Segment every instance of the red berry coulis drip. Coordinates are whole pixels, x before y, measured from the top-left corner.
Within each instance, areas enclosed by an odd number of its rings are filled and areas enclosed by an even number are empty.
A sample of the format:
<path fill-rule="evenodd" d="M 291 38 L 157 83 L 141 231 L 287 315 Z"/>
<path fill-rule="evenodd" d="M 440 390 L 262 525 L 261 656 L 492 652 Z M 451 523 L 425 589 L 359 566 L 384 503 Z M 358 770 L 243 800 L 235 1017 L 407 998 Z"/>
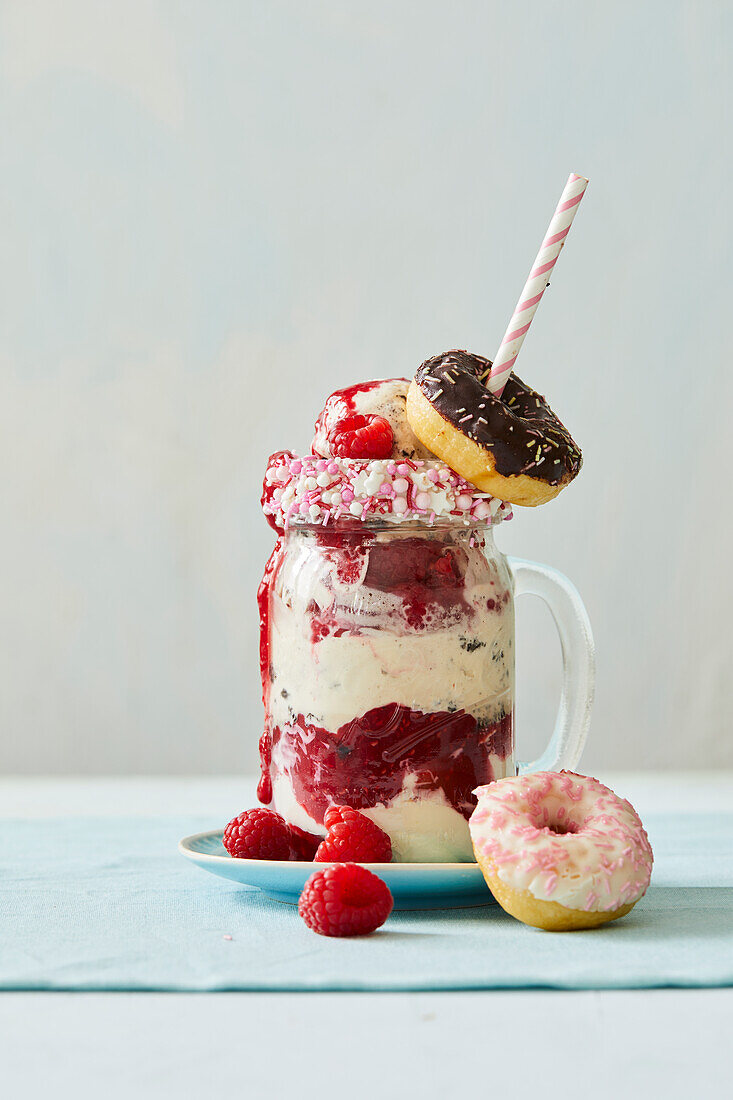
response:
<path fill-rule="evenodd" d="M 273 495 L 276 487 L 265 481 L 263 484 L 263 488 L 260 500 L 261 505 L 267 504 L 271 506 L 273 499 Z M 292 459 L 295 457 L 292 451 L 284 450 L 272 454 L 268 460 L 267 470 L 279 459 Z M 284 533 L 282 528 L 278 525 L 276 517 L 269 512 L 265 512 L 265 518 L 267 522 L 278 535 L 282 535 Z"/>
<path fill-rule="evenodd" d="M 263 702 L 267 723 L 269 712 L 269 690 L 271 682 L 270 632 L 269 627 L 271 589 L 283 556 L 283 539 L 279 537 L 265 567 L 263 577 L 257 592 L 257 599 L 259 615 L 259 652 Z M 272 744 L 270 731 L 266 726 L 259 743 L 261 774 L 257 790 L 257 796 L 260 802 L 266 805 L 272 801 L 272 785 L 270 775 L 271 748 Z"/>

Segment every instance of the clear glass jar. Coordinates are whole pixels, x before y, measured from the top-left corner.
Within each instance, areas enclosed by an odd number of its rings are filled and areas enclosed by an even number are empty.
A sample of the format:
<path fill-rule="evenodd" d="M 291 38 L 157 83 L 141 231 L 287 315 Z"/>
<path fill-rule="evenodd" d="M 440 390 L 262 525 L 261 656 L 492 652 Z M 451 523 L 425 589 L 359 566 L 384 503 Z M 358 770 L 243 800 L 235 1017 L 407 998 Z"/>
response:
<path fill-rule="evenodd" d="M 480 785 L 513 772 L 514 621 L 511 577 L 505 559 L 496 551 L 490 526 L 443 522 L 431 527 L 419 524 L 292 525 L 284 537 L 268 591 L 266 623 L 268 656 L 265 688 L 267 745 L 263 746 L 274 808 L 299 827 L 317 833 L 329 804 L 346 804 L 362 810 L 390 834 L 398 857 L 410 860 L 464 860 L 472 858 L 466 822 L 475 804 L 471 792 Z"/>
<path fill-rule="evenodd" d="M 514 596 L 516 580 L 505 557 L 496 549 L 490 525 L 443 519 L 431 526 L 418 522 L 341 521 L 330 526 L 295 522 L 278 541 L 260 590 L 261 644 L 265 729 L 260 745 L 262 770 L 259 795 L 295 826 L 323 835 L 323 817 L 330 804 L 351 805 L 367 815 L 391 836 L 396 861 L 469 861 L 473 858 L 467 822 L 475 804 L 472 792 L 478 786 L 516 772 L 514 753 Z"/>

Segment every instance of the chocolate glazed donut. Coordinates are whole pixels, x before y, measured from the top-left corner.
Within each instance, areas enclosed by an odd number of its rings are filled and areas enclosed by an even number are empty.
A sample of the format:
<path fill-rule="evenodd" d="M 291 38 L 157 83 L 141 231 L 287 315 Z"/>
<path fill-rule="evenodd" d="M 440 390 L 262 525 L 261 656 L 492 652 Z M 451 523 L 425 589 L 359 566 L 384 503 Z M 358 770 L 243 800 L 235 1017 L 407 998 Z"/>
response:
<path fill-rule="evenodd" d="M 550 500 L 575 478 L 582 464 L 581 453 L 567 430 L 543 398 L 512 373 L 500 398 L 493 394 L 483 384 L 492 365 L 489 359 L 460 350 L 452 350 L 425 361 L 418 369 L 408 392 L 407 414 L 410 425 L 420 441 L 457 472 L 480 489 L 513 504 L 535 506 Z"/>

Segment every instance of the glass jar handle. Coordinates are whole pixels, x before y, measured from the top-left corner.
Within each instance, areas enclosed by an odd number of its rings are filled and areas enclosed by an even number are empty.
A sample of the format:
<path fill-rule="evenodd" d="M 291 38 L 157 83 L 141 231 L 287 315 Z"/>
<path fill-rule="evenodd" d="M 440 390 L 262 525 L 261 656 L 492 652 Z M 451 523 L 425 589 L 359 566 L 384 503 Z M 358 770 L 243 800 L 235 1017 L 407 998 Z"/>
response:
<path fill-rule="evenodd" d="M 546 770 L 574 769 L 579 762 L 587 737 L 594 692 L 595 672 L 595 652 L 589 617 L 577 589 L 567 577 L 549 566 L 510 556 L 508 560 L 513 577 L 515 596 L 528 594 L 540 597 L 550 610 L 560 638 L 563 666 L 561 697 L 553 734 L 545 750 L 539 758 L 530 762 L 517 762 L 517 774 Z"/>

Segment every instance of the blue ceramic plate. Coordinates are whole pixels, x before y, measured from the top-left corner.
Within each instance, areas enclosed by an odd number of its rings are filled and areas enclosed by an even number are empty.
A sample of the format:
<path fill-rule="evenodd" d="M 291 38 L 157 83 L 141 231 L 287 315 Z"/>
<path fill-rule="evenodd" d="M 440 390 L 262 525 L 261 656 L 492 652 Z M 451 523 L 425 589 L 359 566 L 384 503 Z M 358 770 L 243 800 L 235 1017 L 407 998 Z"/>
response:
<path fill-rule="evenodd" d="M 494 904 L 493 899 L 477 864 L 449 863 L 411 863 L 393 864 L 364 864 L 387 883 L 393 895 L 396 909 L 448 908 Z M 296 904 L 306 881 L 315 871 L 329 865 L 308 863 L 231 858 L 222 845 L 223 830 L 214 830 L 183 838 L 179 844 L 179 851 L 202 869 L 245 886 L 257 888 L 274 900 Z"/>

